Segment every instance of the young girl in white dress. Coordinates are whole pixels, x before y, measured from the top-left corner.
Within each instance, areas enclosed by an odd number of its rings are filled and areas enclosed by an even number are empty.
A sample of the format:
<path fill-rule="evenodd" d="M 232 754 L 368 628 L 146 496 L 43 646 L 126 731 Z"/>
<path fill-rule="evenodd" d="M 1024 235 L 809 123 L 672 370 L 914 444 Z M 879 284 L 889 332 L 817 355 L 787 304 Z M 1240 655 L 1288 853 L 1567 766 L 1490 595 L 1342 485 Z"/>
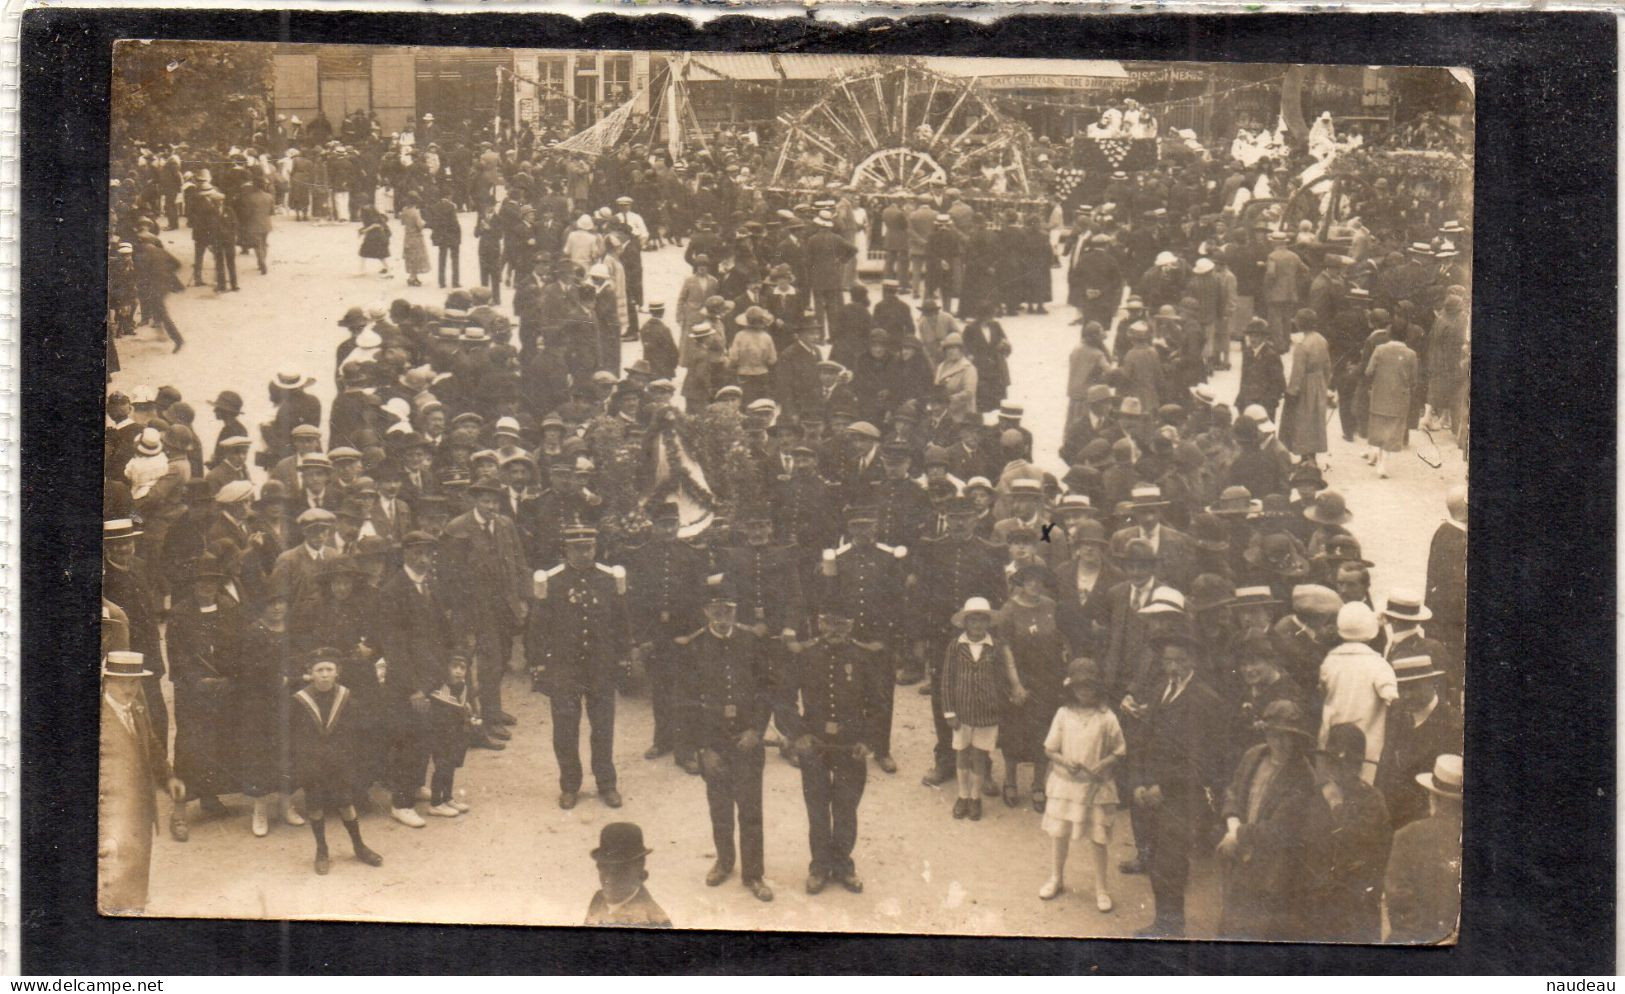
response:
<path fill-rule="evenodd" d="M 1107 888 L 1107 849 L 1118 802 L 1117 788 L 1111 770 L 1126 754 L 1125 738 L 1115 715 L 1105 704 L 1104 684 L 1097 664 L 1091 659 L 1081 658 L 1071 661 L 1064 685 L 1068 702 L 1057 710 L 1044 744 L 1050 764 L 1042 829 L 1053 838 L 1053 872 L 1038 892 L 1041 899 L 1050 900 L 1065 891 L 1064 872 L 1071 841 L 1087 839 L 1091 845 L 1095 877 L 1096 906 L 1102 912 L 1111 911 L 1113 904 Z"/>

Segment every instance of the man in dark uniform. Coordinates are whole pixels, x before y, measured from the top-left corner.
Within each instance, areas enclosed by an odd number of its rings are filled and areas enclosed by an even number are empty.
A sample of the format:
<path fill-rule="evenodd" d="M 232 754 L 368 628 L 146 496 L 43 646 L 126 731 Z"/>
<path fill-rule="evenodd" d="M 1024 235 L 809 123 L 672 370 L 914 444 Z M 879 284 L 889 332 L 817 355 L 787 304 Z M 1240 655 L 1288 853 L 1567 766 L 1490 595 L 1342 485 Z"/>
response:
<path fill-rule="evenodd" d="M 662 503 L 652 511 L 653 537 L 630 557 L 628 568 L 632 598 L 630 622 L 638 654 L 644 662 L 650 682 L 654 723 L 653 743 L 644 756 L 652 760 L 673 752 L 676 763 L 692 775 L 700 772 L 693 745 L 679 724 L 677 680 L 681 669 L 681 651 L 676 639 L 694 631 L 702 619 L 701 591 L 708 566 L 704 554 L 678 539 L 680 515 L 676 503 Z"/>
<path fill-rule="evenodd" d="M 862 893 L 863 886 L 851 858 L 857 835 L 857 809 L 865 787 L 867 743 L 879 718 L 871 709 L 879 701 L 869 690 L 877 670 L 889 691 L 892 675 L 876 665 L 873 657 L 884 652 L 883 644 L 852 639 L 853 619 L 844 599 L 838 594 L 820 604 L 817 639 L 791 648 L 797 653 L 795 691 L 800 703 L 794 735 L 801 768 L 803 796 L 809 819 L 810 866 L 805 891 L 817 895 L 832 878 L 851 893 Z"/>
<path fill-rule="evenodd" d="M 762 798 L 763 736 L 772 714 L 772 677 L 763 640 L 736 623 L 737 601 L 731 586 L 720 573 L 708 579 L 705 612 L 708 624 L 690 642 L 692 656 L 684 702 L 689 712 L 684 722 L 698 748 L 718 858 L 706 878 L 707 886 L 717 887 L 731 875 L 735 862 L 734 826 L 737 811 L 742 881 L 758 900 L 771 901 L 774 894 L 765 883 Z"/>
<path fill-rule="evenodd" d="M 948 645 L 958 633 L 950 619 L 970 597 L 986 597 L 995 608 L 1003 601 L 1005 586 L 1002 569 L 1003 550 L 973 535 L 976 509 L 968 497 L 953 497 L 947 504 L 948 533 L 942 537 L 921 541 L 921 572 L 928 577 L 916 616 L 929 670 L 938 667 Z M 934 787 L 953 779 L 956 772 L 951 730 L 943 714 L 940 679 L 931 680 L 930 693 L 936 736 L 933 768 L 921 782 Z"/>
<path fill-rule="evenodd" d="M 866 696 L 865 711 L 872 719 L 864 725 L 863 743 L 874 753 L 877 765 L 889 775 L 897 770 L 890 751 L 897 654 L 902 645 L 898 622 L 900 605 L 904 603 L 905 579 L 908 569 L 907 548 L 876 543 L 879 511 L 871 505 L 849 507 L 846 514 L 848 546 L 824 551 L 819 588 L 820 609 L 829 604 L 838 604 L 854 638 L 875 648 L 863 656 L 862 685 Z"/>
<path fill-rule="evenodd" d="M 781 674 L 787 658 L 782 650 L 805 626 L 801 587 L 800 548 L 773 544 L 773 523 L 766 507 L 753 506 L 744 508 L 736 519 L 745 534 L 746 545 L 723 550 L 723 570 L 730 578 L 737 593 L 737 622 L 764 641 L 762 651 L 772 668 L 780 693 L 774 698 L 773 710 L 781 734 L 793 724 L 794 696 Z M 785 759 L 796 762 L 788 739 L 780 746 Z"/>
<path fill-rule="evenodd" d="M 886 544 L 912 549 L 917 545 L 933 512 L 926 490 L 908 474 L 914 452 L 906 442 L 891 442 L 882 447 L 881 453 L 885 476 L 875 487 L 878 515 L 877 540 Z"/>
<path fill-rule="evenodd" d="M 582 780 L 579 739 L 583 699 L 590 727 L 591 766 L 601 802 L 613 809 L 621 806 L 612 754 L 617 678 L 629 664 L 632 643 L 627 613 L 623 572 L 595 561 L 597 529 L 577 525 L 564 530 L 565 561 L 544 572 L 535 592 L 540 606 L 527 631 L 527 656 L 537 661 L 538 677 L 551 697 L 554 751 L 560 768 L 560 808 L 573 809 Z"/>

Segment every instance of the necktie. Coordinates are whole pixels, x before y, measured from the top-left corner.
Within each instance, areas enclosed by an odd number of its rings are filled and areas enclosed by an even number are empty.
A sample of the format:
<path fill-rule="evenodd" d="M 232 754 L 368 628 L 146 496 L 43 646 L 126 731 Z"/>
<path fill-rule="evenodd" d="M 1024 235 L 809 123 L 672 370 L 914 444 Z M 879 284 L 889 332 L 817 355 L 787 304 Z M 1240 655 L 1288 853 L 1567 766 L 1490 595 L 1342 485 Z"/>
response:
<path fill-rule="evenodd" d="M 1144 606 L 1146 597 L 1145 591 L 1140 588 L 1134 588 L 1133 599 L 1133 609 L 1137 612 Z"/>

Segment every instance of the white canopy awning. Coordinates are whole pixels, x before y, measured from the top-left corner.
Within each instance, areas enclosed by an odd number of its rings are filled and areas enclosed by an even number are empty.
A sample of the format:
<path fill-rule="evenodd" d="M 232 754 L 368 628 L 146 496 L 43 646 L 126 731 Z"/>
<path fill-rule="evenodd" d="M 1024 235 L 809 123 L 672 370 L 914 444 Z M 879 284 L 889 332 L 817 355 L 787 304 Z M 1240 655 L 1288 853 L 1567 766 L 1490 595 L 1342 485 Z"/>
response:
<path fill-rule="evenodd" d="M 1092 89 L 1128 81 L 1131 77 L 1120 62 L 1113 60 L 1029 59 L 929 56 L 922 59 L 929 69 L 949 76 L 978 78 L 984 86 L 996 89 Z M 865 66 L 882 64 L 882 57 L 862 55 L 693 52 L 686 78 L 696 83 L 726 80 L 817 80 Z"/>

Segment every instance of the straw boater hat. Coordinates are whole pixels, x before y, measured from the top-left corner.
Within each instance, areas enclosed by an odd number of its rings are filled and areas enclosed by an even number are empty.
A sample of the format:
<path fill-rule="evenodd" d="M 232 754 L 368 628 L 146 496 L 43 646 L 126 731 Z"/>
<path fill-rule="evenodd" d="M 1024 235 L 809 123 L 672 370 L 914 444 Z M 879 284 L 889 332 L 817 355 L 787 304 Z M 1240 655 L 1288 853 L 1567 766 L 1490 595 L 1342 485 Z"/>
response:
<path fill-rule="evenodd" d="M 1436 668 L 1431 657 L 1426 655 L 1415 655 L 1392 660 L 1391 664 L 1397 683 L 1404 683 L 1441 677 L 1445 675 L 1444 671 Z"/>
<path fill-rule="evenodd" d="M 130 518 L 119 518 L 104 521 L 103 542 L 127 539 L 133 539 L 141 536 L 143 532 Z"/>
<path fill-rule="evenodd" d="M 1421 594 L 1412 589 L 1399 589 L 1390 593 L 1382 613 L 1387 617 L 1402 620 L 1420 622 L 1429 620 L 1433 614 L 1425 605 Z"/>
<path fill-rule="evenodd" d="M 1459 754 L 1443 754 L 1437 757 L 1432 771 L 1417 774 L 1415 778 L 1418 784 L 1433 794 L 1459 800 L 1463 797 L 1464 782 L 1463 759 Z"/>
<path fill-rule="evenodd" d="M 103 661 L 101 671 L 102 677 L 114 677 L 137 678 L 152 677 L 153 673 L 145 668 L 143 654 L 138 652 L 115 650 L 109 652 Z"/>

